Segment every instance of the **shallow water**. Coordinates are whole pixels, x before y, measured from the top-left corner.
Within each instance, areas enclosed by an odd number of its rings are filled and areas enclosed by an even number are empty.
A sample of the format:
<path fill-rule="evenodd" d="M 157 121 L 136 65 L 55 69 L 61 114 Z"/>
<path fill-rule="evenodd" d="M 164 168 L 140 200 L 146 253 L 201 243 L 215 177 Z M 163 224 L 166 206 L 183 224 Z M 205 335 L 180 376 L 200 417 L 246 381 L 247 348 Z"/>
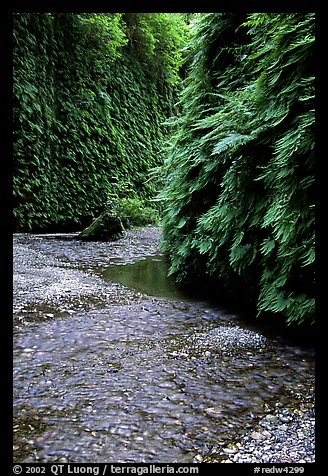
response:
<path fill-rule="evenodd" d="M 132 231 L 122 240 L 110 243 L 94 243 L 27 235 L 14 235 L 14 386 L 15 438 L 14 447 L 15 461 L 122 462 L 192 463 L 197 454 L 210 456 L 214 446 L 232 440 L 252 425 L 277 402 L 297 406 L 302 402 L 311 401 L 313 395 L 314 367 L 313 351 L 265 335 L 258 329 L 246 327 L 240 317 L 206 301 L 182 295 L 165 276 L 165 268 L 160 256 L 158 246 L 160 234 L 158 229 L 147 228 Z"/>
<path fill-rule="evenodd" d="M 150 256 L 137 262 L 113 266 L 113 265 L 104 270 L 103 275 L 104 279 L 111 281 L 120 283 L 128 287 L 138 291 L 152 296 L 176 299 L 188 300 L 192 298 L 185 292 L 178 288 L 173 279 L 168 276 L 167 271 L 167 267 L 162 255 L 159 254 L 154 256 Z"/>

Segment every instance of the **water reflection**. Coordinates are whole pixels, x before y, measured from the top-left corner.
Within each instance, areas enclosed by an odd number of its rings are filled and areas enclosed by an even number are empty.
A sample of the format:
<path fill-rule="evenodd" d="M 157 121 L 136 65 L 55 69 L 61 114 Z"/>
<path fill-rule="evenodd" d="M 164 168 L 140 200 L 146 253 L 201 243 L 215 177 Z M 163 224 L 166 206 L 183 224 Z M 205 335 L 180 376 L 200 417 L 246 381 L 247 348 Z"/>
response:
<path fill-rule="evenodd" d="M 103 274 L 104 279 L 120 283 L 130 288 L 149 295 L 160 297 L 178 299 L 191 299 L 186 293 L 179 289 L 174 280 L 167 275 L 167 267 L 161 255 L 157 255 L 155 256 L 150 256 L 145 259 L 132 263 L 121 265 L 111 266 L 106 269 Z"/>

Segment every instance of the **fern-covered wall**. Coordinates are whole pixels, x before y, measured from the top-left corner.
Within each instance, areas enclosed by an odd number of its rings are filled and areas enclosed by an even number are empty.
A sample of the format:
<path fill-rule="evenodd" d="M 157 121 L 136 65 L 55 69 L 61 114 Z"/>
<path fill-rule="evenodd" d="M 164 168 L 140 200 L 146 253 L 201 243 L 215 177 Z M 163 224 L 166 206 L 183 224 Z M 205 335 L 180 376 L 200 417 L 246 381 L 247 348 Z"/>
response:
<path fill-rule="evenodd" d="M 144 204 L 154 195 L 154 185 L 148 179 L 149 170 L 160 163 L 160 151 L 165 128 L 162 123 L 171 113 L 174 104 L 180 57 L 179 49 L 184 41 L 185 23 L 178 14 L 118 14 L 16 13 L 14 17 L 13 43 L 14 111 L 14 172 L 13 181 L 14 203 L 14 227 L 16 231 L 75 229 L 90 223 L 91 218 L 97 215 L 109 200 L 134 199 Z"/>
<path fill-rule="evenodd" d="M 156 192 L 151 172 L 157 165 L 162 173 L 163 141 L 169 139 L 161 199 L 165 206 L 163 225 L 163 248 L 170 262 L 171 273 L 181 282 L 208 283 L 220 296 L 229 293 L 238 301 L 245 298 L 255 302 L 259 313 L 282 314 L 288 323 L 314 322 L 314 15 L 310 13 L 246 13 L 193 14 L 193 35 L 186 50 L 181 51 L 187 37 L 186 23 L 181 14 L 160 14 L 122 13 L 110 14 L 24 13 L 14 14 L 13 44 L 14 88 L 13 110 L 14 128 L 14 231 L 80 229 L 98 215 L 107 202 L 147 204 Z M 182 59 L 186 53 L 189 70 L 184 80 L 179 105 L 175 105 Z M 173 114 L 173 137 L 170 127 L 162 123 Z"/>
<path fill-rule="evenodd" d="M 167 170 L 166 187 L 161 195 L 166 207 L 163 226 L 163 248 L 170 262 L 170 271 L 180 282 L 209 283 L 220 296 L 228 293 L 237 301 L 246 298 L 255 301 L 259 314 L 271 313 L 283 316 L 288 323 L 314 322 L 314 59 L 314 14 L 249 14 L 218 13 L 201 15 L 195 25 L 188 51 L 192 62 L 180 100 L 182 114 L 175 122 L 176 132 L 168 150 L 166 165 Z"/>

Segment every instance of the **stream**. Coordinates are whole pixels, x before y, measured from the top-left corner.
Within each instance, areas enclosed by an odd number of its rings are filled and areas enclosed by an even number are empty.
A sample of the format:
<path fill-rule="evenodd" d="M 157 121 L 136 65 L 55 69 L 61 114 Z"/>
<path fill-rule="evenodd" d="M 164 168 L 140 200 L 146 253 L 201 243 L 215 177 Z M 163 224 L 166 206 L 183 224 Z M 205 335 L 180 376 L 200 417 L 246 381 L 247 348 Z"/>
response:
<path fill-rule="evenodd" d="M 228 448 L 243 435 L 254 430 L 265 415 L 271 415 L 278 406 L 296 412 L 313 407 L 314 368 L 314 351 L 261 330 L 261 324 L 248 324 L 238 315 L 219 306 L 219 296 L 215 303 L 182 293 L 165 274 L 165 265 L 159 250 L 160 228 L 147 227 L 133 229 L 122 239 L 112 242 L 83 242 L 69 235 L 14 234 L 14 462 L 60 462 L 183 463 L 220 461 L 221 448 Z"/>

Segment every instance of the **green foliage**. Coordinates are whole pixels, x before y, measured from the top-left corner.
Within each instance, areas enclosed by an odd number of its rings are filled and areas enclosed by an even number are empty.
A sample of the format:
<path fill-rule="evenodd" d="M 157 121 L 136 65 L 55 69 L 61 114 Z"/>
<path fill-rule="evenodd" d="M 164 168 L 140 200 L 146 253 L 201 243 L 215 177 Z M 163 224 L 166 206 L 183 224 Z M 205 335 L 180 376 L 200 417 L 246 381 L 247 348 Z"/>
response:
<path fill-rule="evenodd" d="M 117 215 L 121 217 L 122 221 L 125 226 L 134 226 L 155 225 L 159 225 L 159 215 L 156 209 L 148 205 L 147 206 L 147 201 L 136 198 L 122 198 L 118 204 L 115 208 Z"/>
<path fill-rule="evenodd" d="M 287 323 L 313 322 L 314 316 L 314 83 L 313 62 L 314 14 L 239 14 L 201 14 L 196 21 L 189 49 L 192 62 L 180 101 L 183 114 L 174 121 L 176 131 L 168 149 L 166 164 L 166 186 L 161 196 L 166 208 L 163 220 L 164 233 L 163 248 L 171 260 L 170 272 L 180 281 L 205 279 L 219 289 L 225 288 L 233 295 L 240 294 L 256 300 L 259 314 L 265 312 L 278 313 L 285 316 Z"/>
<path fill-rule="evenodd" d="M 119 13 L 112 13 L 102 14 L 89 13 L 78 15 L 79 23 L 79 28 L 82 34 L 81 42 L 88 65 L 93 63 L 93 66 L 102 71 L 104 64 L 104 60 L 109 61 L 114 61 L 121 56 L 121 49 L 128 41 L 123 30 L 124 26 L 122 19 L 123 14 Z"/>
<path fill-rule="evenodd" d="M 159 84 L 160 88 L 166 85 L 170 86 L 176 84 L 179 80 L 179 69 L 183 62 L 182 53 L 181 49 L 185 44 L 187 40 L 189 31 L 187 24 L 187 20 L 182 14 L 176 13 L 126 13 L 124 17 L 127 27 L 126 33 L 129 41 L 129 46 L 138 59 L 146 68 L 151 79 Z"/>
<path fill-rule="evenodd" d="M 179 66 L 179 55 L 175 50 L 183 41 L 184 33 L 178 34 L 178 24 L 185 24 L 184 20 L 173 15 L 170 29 L 170 16 L 163 14 L 157 21 L 156 14 L 144 15 L 143 24 L 135 26 L 133 34 L 144 38 L 143 45 L 131 45 L 129 39 L 132 33 L 125 19 L 128 14 L 64 13 L 22 13 L 14 15 L 13 40 L 14 92 L 14 230 L 40 230 L 64 228 L 77 229 L 86 225 L 101 212 L 108 197 L 137 199 L 142 203 L 156 193 L 154 183 L 148 179 L 149 170 L 160 163 L 162 139 L 167 127 L 162 124 L 172 111 L 176 89 L 173 85 Z M 141 61 L 141 48 L 152 50 L 155 39 L 154 55 L 146 62 Z M 172 47 L 172 62 L 167 58 Z M 149 32 L 145 36 L 145 24 Z M 154 62 L 154 74 L 150 73 Z"/>

